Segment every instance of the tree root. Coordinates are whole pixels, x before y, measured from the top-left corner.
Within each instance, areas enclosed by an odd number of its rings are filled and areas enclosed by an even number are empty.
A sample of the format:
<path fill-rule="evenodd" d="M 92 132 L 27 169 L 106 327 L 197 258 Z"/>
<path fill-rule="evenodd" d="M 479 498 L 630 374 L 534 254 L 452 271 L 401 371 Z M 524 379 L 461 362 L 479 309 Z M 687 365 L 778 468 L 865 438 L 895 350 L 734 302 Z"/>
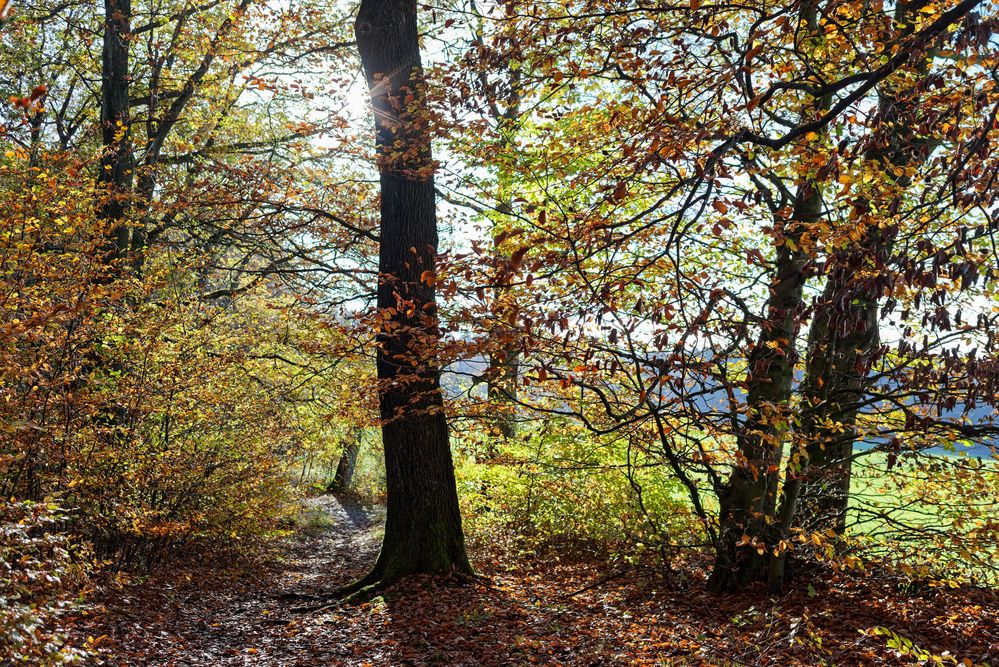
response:
<path fill-rule="evenodd" d="M 599 587 L 628 573 L 629 569 L 621 569 L 605 576 L 590 584 L 582 588 L 563 595 L 561 599 L 566 600 Z"/>
<path fill-rule="evenodd" d="M 374 571 L 359 580 L 328 593 L 319 595 L 286 594 L 286 599 L 299 599 L 308 600 L 317 604 L 294 607 L 290 611 L 297 614 L 318 613 L 343 605 L 368 603 L 388 588 L 405 578 L 404 576 L 384 577 Z M 453 571 L 437 579 L 459 585 L 480 585 L 486 588 L 494 588 L 492 581 L 486 576 Z"/>
<path fill-rule="evenodd" d="M 270 599 L 277 601 L 314 601 L 322 599 L 324 596 L 320 595 L 291 592 L 283 593 L 270 596 Z"/>

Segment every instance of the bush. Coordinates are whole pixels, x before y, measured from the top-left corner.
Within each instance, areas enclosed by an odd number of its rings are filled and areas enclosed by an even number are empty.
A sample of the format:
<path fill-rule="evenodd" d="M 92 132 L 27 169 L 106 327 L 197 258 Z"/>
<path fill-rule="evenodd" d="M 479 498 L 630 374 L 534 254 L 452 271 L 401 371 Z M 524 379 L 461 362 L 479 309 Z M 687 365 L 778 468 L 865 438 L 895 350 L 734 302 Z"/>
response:
<path fill-rule="evenodd" d="M 536 547 L 569 546 L 632 558 L 649 549 L 670 555 L 680 535 L 690 537 L 694 522 L 678 483 L 663 466 L 649 466 L 633 457 L 631 465 L 623 464 L 627 442 L 622 440 L 601 441 L 564 425 L 553 424 L 502 445 L 496 459 L 476 461 L 475 457 L 466 457 L 459 465 L 458 474 L 467 528 L 473 537 L 482 537 L 498 528 L 510 529 Z"/>
<path fill-rule="evenodd" d="M 57 531 L 57 526 L 67 518 L 55 505 L 43 503 L 0 501 L 0 654 L 10 661 L 38 665 L 58 665 L 82 662 L 87 656 L 85 652 L 68 645 L 66 634 L 60 627 L 60 620 L 77 606 L 73 599 L 83 575 L 81 568 L 73 563 L 69 553 L 70 543 L 66 535 Z"/>
<path fill-rule="evenodd" d="M 38 500 L 58 494 L 73 509 L 73 531 L 93 545 L 98 556 L 121 566 L 144 567 L 184 549 L 247 541 L 272 535 L 290 506 L 292 465 L 305 450 L 330 442 L 323 412 L 329 404 L 336 329 L 291 311 L 293 300 L 264 282 L 238 295 L 204 298 L 206 286 L 231 281 L 212 267 L 226 262 L 202 249 L 187 247 L 177 230 L 177 250 L 148 249 L 141 274 L 127 273 L 110 280 L 103 247 L 109 231 L 97 212 L 92 179 L 52 157 L 40 157 L 37 166 L 20 154 L 0 159 L 0 302 L 0 438 L 0 497 Z"/>

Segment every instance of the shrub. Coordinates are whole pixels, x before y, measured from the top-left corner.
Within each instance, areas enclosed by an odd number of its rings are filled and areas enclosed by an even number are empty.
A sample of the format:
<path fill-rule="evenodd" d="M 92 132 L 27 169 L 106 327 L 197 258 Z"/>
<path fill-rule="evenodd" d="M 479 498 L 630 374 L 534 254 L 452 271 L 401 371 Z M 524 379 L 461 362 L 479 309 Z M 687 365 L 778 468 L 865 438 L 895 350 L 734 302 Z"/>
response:
<path fill-rule="evenodd" d="M 74 600 L 83 570 L 70 559 L 70 542 L 67 535 L 56 530 L 67 516 L 56 506 L 48 503 L 0 501 L 0 653 L 10 661 L 38 665 L 57 665 L 83 662 L 87 655 L 84 651 L 68 646 L 66 634 L 60 626 L 61 619 L 78 605 Z"/>
<path fill-rule="evenodd" d="M 490 461 L 466 457 L 457 468 L 467 527 L 472 536 L 481 536 L 497 528 L 511 529 L 537 547 L 562 545 L 633 557 L 650 548 L 669 556 L 681 535 L 690 537 L 694 520 L 678 484 L 664 466 L 648 466 L 646 461 L 632 458 L 630 466 L 624 450 L 629 446 L 626 440 L 600 441 L 565 424 L 552 424 L 501 445 L 499 455 Z"/>

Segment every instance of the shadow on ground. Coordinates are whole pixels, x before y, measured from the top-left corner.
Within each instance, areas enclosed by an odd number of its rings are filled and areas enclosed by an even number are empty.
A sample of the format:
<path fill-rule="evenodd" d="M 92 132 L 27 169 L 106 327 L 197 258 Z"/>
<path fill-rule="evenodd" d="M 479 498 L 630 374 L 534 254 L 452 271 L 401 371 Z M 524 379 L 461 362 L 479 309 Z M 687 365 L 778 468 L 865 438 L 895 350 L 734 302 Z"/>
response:
<path fill-rule="evenodd" d="M 184 572 L 167 572 L 142 584 L 104 591 L 104 608 L 81 627 L 106 648 L 105 664 L 185 667 L 249 665 L 290 667 L 438 665 L 488 667 L 527 665 L 912 665 L 913 659 L 887 648 L 885 636 L 864 632 L 883 625 L 928 651 L 982 664 L 999 663 L 999 596 L 995 591 L 930 589 L 902 595 L 892 581 L 836 575 L 813 587 L 806 582 L 776 598 L 756 589 L 732 597 L 707 593 L 701 579 L 645 568 L 610 569 L 601 559 L 573 560 L 555 553 L 526 557 L 481 550 L 472 557 L 489 582 L 464 583 L 415 577 L 392 587 L 370 602 L 297 614 L 304 602 L 281 597 L 291 592 L 311 596 L 335 589 L 363 575 L 377 554 L 383 510 L 345 498 L 326 496 L 309 500 L 304 523 L 271 566 L 248 570 L 225 561 L 205 562 Z"/>

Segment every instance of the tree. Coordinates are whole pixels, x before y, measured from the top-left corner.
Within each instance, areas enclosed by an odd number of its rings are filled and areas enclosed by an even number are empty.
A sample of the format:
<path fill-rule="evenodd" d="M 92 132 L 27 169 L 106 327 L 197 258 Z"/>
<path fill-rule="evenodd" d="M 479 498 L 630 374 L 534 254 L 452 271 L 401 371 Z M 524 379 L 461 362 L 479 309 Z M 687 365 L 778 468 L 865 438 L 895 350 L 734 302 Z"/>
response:
<path fill-rule="evenodd" d="M 876 121 L 861 167 L 876 177 L 879 189 L 858 193 L 852 204 L 850 221 L 865 228 L 861 238 L 828 258 L 828 279 L 816 307 L 809 335 L 807 364 L 801 391 L 804 400 L 800 422 L 810 470 L 804 476 L 806 482 L 801 490 L 805 524 L 816 529 L 831 529 L 840 534 L 845 531 L 856 423 L 868 389 L 867 377 L 878 356 L 881 297 L 891 293 L 894 271 L 889 267 L 904 211 L 900 210 L 905 192 L 912 182 L 912 169 L 924 163 L 940 142 L 939 128 L 947 122 L 948 112 L 927 108 L 923 99 L 931 79 L 927 78 L 930 54 L 925 50 L 914 54 L 906 77 L 885 83 L 879 91 Z M 906 2 L 896 5 L 891 29 L 903 39 L 911 36 L 915 23 L 915 9 Z M 787 513 L 792 512 L 793 498 L 789 495 Z M 929 134 L 920 134 L 919 127 L 931 128 Z M 797 483 L 788 486 L 796 493 Z"/>
<path fill-rule="evenodd" d="M 471 573 L 471 567 L 466 554 L 438 368 L 434 359 L 438 339 L 435 273 L 438 238 L 430 129 L 423 102 L 425 96 L 415 4 L 406 0 L 363 0 L 355 22 L 358 49 L 370 91 L 375 120 L 376 146 L 381 188 L 380 215 L 379 281 L 377 297 L 377 373 L 386 471 L 387 509 L 383 543 L 374 568 L 355 587 L 386 583 L 414 573 Z"/>
<path fill-rule="evenodd" d="M 130 79 L 129 62 L 129 51 L 131 8 L 131 0 L 105 0 L 105 15 L 101 75 L 101 120 L 103 149 L 98 182 L 105 190 L 101 195 L 106 198 L 101 213 L 111 224 L 109 260 L 117 260 L 129 249 L 129 230 L 124 221 L 134 180 L 134 161 L 132 155 L 129 86 Z"/>
<path fill-rule="evenodd" d="M 324 426 L 333 386 L 327 373 L 344 354 L 324 337 L 337 323 L 317 324 L 317 309 L 294 304 L 289 291 L 313 289 L 331 300 L 337 275 L 366 273 L 355 264 L 340 271 L 342 254 L 366 255 L 358 236 L 315 223 L 320 214 L 297 209 L 299 200 L 323 210 L 329 193 L 305 138 L 326 118 L 308 103 L 314 96 L 303 77 L 322 68 L 332 86 L 343 63 L 324 55 L 346 46 L 338 13 L 308 2 L 264 14 L 250 0 L 199 4 L 112 0 L 100 4 L 25 4 L 0 36 L 5 56 L 0 63 L 0 85 L 12 103 L 3 105 L 5 151 L 0 160 L 0 204 L 3 208 L 3 321 L 27 323 L 3 333 L 5 403 L 0 413 L 0 486 L 6 497 L 37 498 L 62 494 L 74 509 L 74 526 L 108 562 L 133 565 L 161 557 L 183 544 L 209 536 L 250 536 L 286 509 L 291 477 L 287 474 L 307 445 L 332 442 Z M 360 209 L 372 188 L 365 185 L 350 200 Z M 303 319 L 299 337 L 291 334 L 292 311 Z M 307 105 L 314 123 L 294 122 Z M 345 206 L 329 218 L 351 218 L 354 211 Z M 302 393 L 303 376 L 313 385 Z"/>
<path fill-rule="evenodd" d="M 721 544 L 709 584 L 717 590 L 726 590 L 763 577 L 767 555 L 736 546 L 742 535 L 763 541 L 771 530 L 767 520 L 773 516 L 777 498 L 782 452 L 790 426 L 789 402 L 792 396 L 797 343 L 802 315 L 802 292 L 808 277 L 809 254 L 801 243 L 802 235 L 813 230 L 823 213 L 821 168 L 811 166 L 823 157 L 820 150 L 820 159 L 805 160 L 805 173 L 799 180 L 789 220 L 777 221 L 784 235 L 776 252 L 776 262 L 758 339 L 747 358 L 748 372 L 746 382 L 748 417 L 737 435 L 737 450 L 747 465 L 737 465 L 719 494 Z M 800 49 L 814 52 L 819 28 L 817 1 L 807 0 L 800 6 L 800 19 L 805 28 Z M 800 119 L 801 124 L 811 122 L 827 111 L 831 103 L 829 95 L 814 99 L 809 96 Z"/>
<path fill-rule="evenodd" d="M 517 317 L 526 341 L 523 380 L 543 387 L 522 393 L 522 401 L 542 412 L 574 415 L 597 436 L 632 437 L 684 484 L 718 560 L 711 586 L 728 590 L 767 577 L 770 557 L 785 548 L 789 532 L 777 507 L 781 480 L 797 485 L 806 439 L 817 461 L 827 436 L 853 441 L 842 429 L 855 417 L 826 402 L 808 426 L 809 385 L 798 380 L 803 325 L 828 332 L 830 305 L 840 309 L 890 254 L 882 241 L 864 241 L 864 228 L 897 215 L 892 203 L 919 161 L 867 170 L 856 165 L 880 161 L 870 148 L 881 140 L 874 96 L 934 89 L 940 116 L 918 115 L 918 135 L 927 136 L 936 122 L 942 132 L 968 134 L 970 127 L 992 125 L 986 100 L 967 79 L 977 76 L 984 92 L 989 65 L 965 67 L 985 56 L 969 50 L 969 36 L 988 31 L 969 15 L 977 1 L 911 5 L 917 16 L 908 30 L 898 30 L 881 4 L 806 2 L 650 7 L 629 3 L 560 3 L 521 3 L 503 19 L 519 67 L 546 80 L 542 93 L 521 101 L 528 113 L 521 129 L 532 149 L 532 170 L 521 170 L 517 204 L 529 233 L 517 242 L 530 251 L 522 267 L 533 298 L 522 299 Z M 924 253 L 944 240 L 948 227 L 972 205 L 971 192 L 983 188 L 986 132 L 961 141 L 956 156 L 940 155 L 916 187 L 956 193 L 953 212 L 909 226 L 907 240 L 922 263 L 937 262 Z M 851 405 L 873 400 L 860 381 L 875 348 L 873 328 L 850 314 L 836 320 L 867 339 L 808 347 L 811 366 L 834 359 L 838 369 L 831 386 Z M 928 51 L 936 53 L 932 75 L 921 80 L 911 72 Z M 897 402 L 925 387 L 930 377 L 915 377 L 891 398 Z M 884 433 L 904 430 L 887 407 L 878 418 Z M 873 192 L 879 200 L 861 221 L 851 215 Z M 939 352 L 919 359 L 920 368 L 951 365 Z M 870 297 L 847 307 L 870 319 Z M 954 387 L 957 368 L 939 372 L 943 386 Z M 887 274 L 872 281 L 875 292 L 893 277 Z M 721 515 L 701 496 L 716 494 Z M 914 212 L 941 198 L 912 202 Z M 969 256 L 952 272 L 966 275 Z M 802 295 L 826 291 L 814 304 Z M 929 284 L 926 268 L 910 268 Z M 482 160 L 499 166 L 506 155 Z M 795 515 L 793 502 L 780 511 Z M 791 461 L 781 454 L 791 444 Z"/>
<path fill-rule="evenodd" d="M 329 492 L 346 492 L 350 490 L 357 463 L 357 459 L 360 449 L 363 431 L 360 427 L 354 427 L 349 431 L 332 480 L 327 488 Z"/>

